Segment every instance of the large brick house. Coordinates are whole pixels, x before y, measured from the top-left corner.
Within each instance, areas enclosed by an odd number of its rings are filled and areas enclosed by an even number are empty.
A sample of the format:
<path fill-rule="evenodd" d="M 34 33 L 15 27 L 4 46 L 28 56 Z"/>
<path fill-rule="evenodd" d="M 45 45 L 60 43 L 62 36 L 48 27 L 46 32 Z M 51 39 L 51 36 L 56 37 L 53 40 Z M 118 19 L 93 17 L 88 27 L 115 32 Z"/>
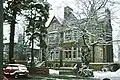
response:
<path fill-rule="evenodd" d="M 80 28 L 81 27 L 85 26 L 85 19 L 78 20 L 74 15 L 71 8 L 67 6 L 67 7 L 64 8 L 64 22 L 60 23 L 58 19 L 54 16 L 49 25 L 48 32 L 47 41 L 48 49 L 47 49 L 49 53 L 48 52 L 47 61 L 48 67 L 59 67 L 62 62 L 62 66 L 74 66 L 78 60 L 81 60 L 81 49 L 83 45 L 83 41 L 81 37 L 82 34 Z M 113 55 L 112 42 L 111 44 L 112 38 L 112 28 L 110 24 L 110 19 L 109 18 L 105 18 L 107 17 L 111 17 L 110 16 L 109 14 L 108 16 L 109 10 L 106 10 L 106 15 L 107 15 L 104 19 L 100 20 L 101 25 L 93 29 L 94 28 L 87 28 L 88 32 L 90 32 L 96 34 L 96 36 L 88 36 L 88 42 L 92 44 L 90 44 L 91 52 L 91 62 L 112 62 L 113 60 Z M 97 41 L 99 42 L 96 42 Z"/>

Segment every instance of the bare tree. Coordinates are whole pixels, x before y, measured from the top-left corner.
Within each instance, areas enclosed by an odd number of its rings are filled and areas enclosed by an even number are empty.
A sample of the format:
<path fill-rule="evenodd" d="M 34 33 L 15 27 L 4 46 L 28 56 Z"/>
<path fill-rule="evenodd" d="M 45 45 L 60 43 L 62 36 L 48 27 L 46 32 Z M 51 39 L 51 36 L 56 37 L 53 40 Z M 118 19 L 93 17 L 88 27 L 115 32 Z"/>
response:
<path fill-rule="evenodd" d="M 105 7 L 108 1 L 109 0 L 81 0 L 83 1 L 79 0 L 76 0 L 76 3 L 77 7 L 79 10 L 77 13 L 80 20 L 83 20 L 83 22 L 79 21 L 77 23 L 79 24 L 77 24 L 79 28 L 82 33 L 82 38 L 84 42 L 83 46 L 87 45 L 85 46 L 89 49 L 91 49 L 89 47 L 93 44 L 97 44 L 95 43 L 101 40 L 103 40 L 103 37 L 100 37 L 103 35 L 102 30 L 103 32 L 102 27 L 103 26 L 107 25 L 103 23 L 105 22 L 103 22 L 101 21 L 102 17 L 104 19 L 106 16 L 105 11 Z M 88 65 L 87 63 L 90 63 L 88 62 L 86 63 L 84 64 Z M 90 56 L 90 52 L 85 52 L 88 53 L 89 53 Z M 84 58 L 85 60 L 85 56 L 83 56 Z M 86 53 L 83 53 L 81 54 L 85 54 Z M 97 30 L 99 29 L 100 31 Z M 95 33 L 98 32 L 97 34 Z M 91 50 L 89 50 L 87 50 L 89 51 Z M 83 50 L 82 52 L 84 52 Z M 90 61 L 89 59 L 88 61 Z M 89 54 L 86 54 L 87 55 Z"/>
<path fill-rule="evenodd" d="M 78 11 L 74 14 L 77 14 L 77 16 L 79 19 L 75 24 L 77 27 L 78 25 L 79 30 L 81 33 L 79 37 L 81 39 L 82 39 L 84 44 L 82 44 L 81 49 L 81 56 L 82 62 L 86 67 L 87 68 L 89 67 L 90 59 L 91 59 L 90 55 L 91 57 L 91 52 L 94 53 L 94 49 L 93 50 L 92 47 L 94 48 L 94 46 L 99 43 L 100 44 L 106 44 L 108 42 L 112 41 L 112 34 L 111 19 L 111 15 L 110 11 L 106 6 L 108 2 L 108 0 L 76 0 L 76 4 Z M 81 75 L 85 74 L 83 73 L 85 72 L 81 73 Z"/>

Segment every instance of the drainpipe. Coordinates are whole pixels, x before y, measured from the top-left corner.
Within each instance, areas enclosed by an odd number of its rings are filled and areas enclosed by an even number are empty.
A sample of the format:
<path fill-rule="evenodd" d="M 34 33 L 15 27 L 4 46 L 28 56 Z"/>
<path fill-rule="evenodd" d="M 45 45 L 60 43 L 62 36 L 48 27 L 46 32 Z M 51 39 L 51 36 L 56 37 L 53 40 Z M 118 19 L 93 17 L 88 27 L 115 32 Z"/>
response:
<path fill-rule="evenodd" d="M 95 61 L 95 44 L 93 44 L 93 64 Z"/>

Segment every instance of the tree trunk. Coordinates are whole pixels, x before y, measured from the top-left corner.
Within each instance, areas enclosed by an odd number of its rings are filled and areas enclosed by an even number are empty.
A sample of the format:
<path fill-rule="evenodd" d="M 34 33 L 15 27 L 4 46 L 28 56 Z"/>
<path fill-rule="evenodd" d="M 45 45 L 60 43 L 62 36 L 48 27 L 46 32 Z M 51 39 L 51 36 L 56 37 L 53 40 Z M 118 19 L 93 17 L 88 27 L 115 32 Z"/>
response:
<path fill-rule="evenodd" d="M 45 53 L 45 48 L 42 48 L 42 61 L 45 61 L 45 68 L 47 66 L 46 61 L 46 53 L 45 55 L 46 51 Z"/>
<path fill-rule="evenodd" d="M 29 24 L 33 24 L 34 25 L 30 25 L 34 28 L 32 30 L 32 34 L 31 38 L 32 36 L 31 41 L 32 45 L 31 52 L 31 62 L 30 66 L 33 67 L 34 67 L 34 35 L 35 27 L 35 23 L 34 22 L 32 23 L 32 14 L 33 16 L 32 11 L 33 11 L 31 6 L 31 19 Z M 35 16 L 36 18 L 36 13 Z"/>
<path fill-rule="evenodd" d="M 3 80 L 3 0 L 0 0 L 0 80 Z"/>
<path fill-rule="evenodd" d="M 63 54 L 61 50 L 60 51 L 60 67 L 63 67 Z"/>
<path fill-rule="evenodd" d="M 34 67 L 34 30 L 35 26 L 33 26 L 32 37 L 32 41 L 30 42 L 32 42 L 31 55 L 31 67 Z"/>
<path fill-rule="evenodd" d="M 34 40 L 32 35 L 32 42 L 31 55 L 31 67 L 35 66 L 34 65 Z"/>
<path fill-rule="evenodd" d="M 10 63 L 14 63 L 14 41 L 15 27 L 16 22 L 15 19 L 16 21 L 16 16 L 17 12 L 14 7 L 13 12 L 13 16 L 10 27 L 10 38 L 9 51 L 9 61 Z"/>
<path fill-rule="evenodd" d="M 82 63 L 84 63 L 87 67 L 89 65 L 90 59 L 90 50 L 88 45 L 85 39 L 85 35 L 82 36 L 83 40 L 83 44 L 84 43 L 82 47 L 81 54 L 82 52 L 82 57 L 81 55 L 82 59 Z"/>
<path fill-rule="evenodd" d="M 95 61 L 95 44 L 93 44 L 93 64 Z"/>
<path fill-rule="evenodd" d="M 62 36 L 63 38 L 63 32 L 60 32 L 60 58 L 59 56 L 60 60 L 60 67 L 63 67 L 63 51 L 62 46 L 63 40 Z"/>

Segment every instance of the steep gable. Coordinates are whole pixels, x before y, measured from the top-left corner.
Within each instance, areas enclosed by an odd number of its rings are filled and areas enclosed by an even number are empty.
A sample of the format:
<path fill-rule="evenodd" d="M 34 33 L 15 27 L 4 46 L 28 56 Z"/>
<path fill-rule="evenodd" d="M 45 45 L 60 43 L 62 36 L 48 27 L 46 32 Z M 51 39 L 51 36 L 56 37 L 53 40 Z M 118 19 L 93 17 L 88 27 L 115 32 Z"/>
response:
<path fill-rule="evenodd" d="M 54 16 L 49 25 L 48 30 L 47 28 L 48 32 L 56 31 L 60 30 L 58 29 L 63 25 L 61 24 L 60 23 L 55 16 Z"/>
<path fill-rule="evenodd" d="M 54 16 L 49 25 L 48 32 L 57 31 L 62 31 L 63 29 L 63 31 L 67 28 L 69 28 L 69 26 L 73 27 L 77 25 L 75 25 L 77 21 L 78 21 L 76 17 L 74 16 L 73 11 L 69 6 L 66 6 L 64 9 L 64 19 L 63 23 L 59 22 L 58 18 L 55 16 Z"/>

